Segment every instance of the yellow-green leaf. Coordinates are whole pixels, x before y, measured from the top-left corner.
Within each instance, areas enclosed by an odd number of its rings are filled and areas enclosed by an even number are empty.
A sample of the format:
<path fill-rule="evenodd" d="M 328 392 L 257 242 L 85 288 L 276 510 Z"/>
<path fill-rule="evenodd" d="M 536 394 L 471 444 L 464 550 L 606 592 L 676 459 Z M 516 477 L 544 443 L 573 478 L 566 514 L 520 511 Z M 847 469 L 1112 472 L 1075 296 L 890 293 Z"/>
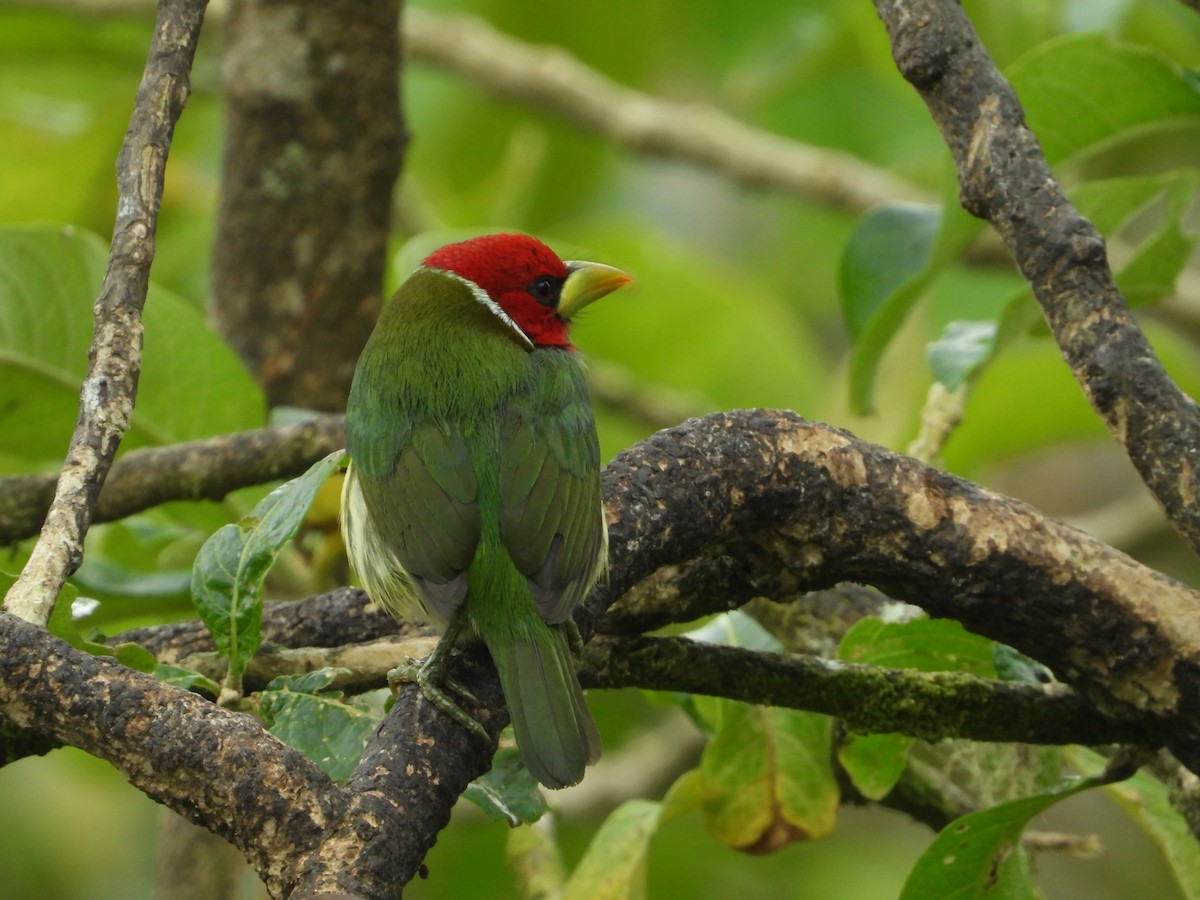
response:
<path fill-rule="evenodd" d="M 831 719 L 816 714 L 728 702 L 720 729 L 706 749 L 701 763 L 700 810 L 705 827 L 716 840 L 748 853 L 769 853 L 791 842 L 825 837 L 834 829 L 840 796 L 830 762 L 831 742 Z"/>
<path fill-rule="evenodd" d="M 615 810 L 596 834 L 579 864 L 566 885 L 565 900 L 640 900 L 646 896 L 646 859 L 650 840 L 657 828 L 662 807 L 660 803 L 639 799 L 626 802 Z"/>

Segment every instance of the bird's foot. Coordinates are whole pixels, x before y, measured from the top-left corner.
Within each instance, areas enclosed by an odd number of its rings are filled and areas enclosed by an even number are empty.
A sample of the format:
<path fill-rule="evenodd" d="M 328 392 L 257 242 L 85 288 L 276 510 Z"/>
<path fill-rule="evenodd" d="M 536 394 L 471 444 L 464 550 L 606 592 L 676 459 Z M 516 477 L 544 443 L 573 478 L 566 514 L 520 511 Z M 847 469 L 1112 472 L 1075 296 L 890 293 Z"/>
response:
<path fill-rule="evenodd" d="M 569 649 L 573 656 L 578 657 L 582 656 L 584 648 L 584 642 L 578 626 L 573 619 L 568 618 L 563 625 L 567 639 Z"/>
<path fill-rule="evenodd" d="M 447 692 L 452 692 L 475 707 L 481 705 L 477 699 L 463 684 L 446 673 L 443 658 L 435 655 L 423 660 L 407 659 L 405 663 L 387 672 L 388 685 L 395 694 L 403 684 L 416 682 L 425 698 L 465 728 L 486 740 L 491 740 L 482 724 L 463 709 Z"/>

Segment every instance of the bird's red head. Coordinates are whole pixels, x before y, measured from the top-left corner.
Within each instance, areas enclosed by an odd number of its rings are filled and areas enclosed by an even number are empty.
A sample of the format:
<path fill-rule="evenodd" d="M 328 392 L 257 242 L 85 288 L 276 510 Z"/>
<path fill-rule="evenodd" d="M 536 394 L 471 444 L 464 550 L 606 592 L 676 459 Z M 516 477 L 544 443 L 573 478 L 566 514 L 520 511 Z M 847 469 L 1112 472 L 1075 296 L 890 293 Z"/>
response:
<path fill-rule="evenodd" d="M 441 247 L 424 260 L 425 266 L 450 272 L 477 285 L 511 318 L 535 346 L 573 349 L 568 336 L 569 317 L 587 304 L 631 280 L 627 275 L 610 267 L 587 263 L 565 263 L 544 243 L 525 234 L 503 233 L 484 236 Z"/>

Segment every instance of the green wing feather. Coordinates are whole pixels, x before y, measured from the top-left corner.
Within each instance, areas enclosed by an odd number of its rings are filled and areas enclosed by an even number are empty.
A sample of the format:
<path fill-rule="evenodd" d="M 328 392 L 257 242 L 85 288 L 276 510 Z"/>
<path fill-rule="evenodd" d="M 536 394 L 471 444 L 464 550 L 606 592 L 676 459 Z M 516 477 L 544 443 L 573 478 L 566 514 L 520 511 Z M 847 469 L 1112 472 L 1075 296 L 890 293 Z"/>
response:
<path fill-rule="evenodd" d="M 540 353 L 538 390 L 513 400 L 505 412 L 500 431 L 500 460 L 501 540 L 519 571 L 526 576 L 540 615 L 551 624 L 563 623 L 586 595 L 602 567 L 607 537 L 602 513 L 599 474 L 599 448 L 580 362 L 564 352 Z"/>
<path fill-rule="evenodd" d="M 481 525 L 475 474 L 471 466 L 467 441 L 461 429 L 450 423 L 413 422 L 411 410 L 378 387 L 388 381 L 370 377 L 357 377 L 347 416 L 347 446 L 353 461 L 345 505 L 350 518 L 366 516 L 373 527 L 364 540 L 346 542 L 353 553 L 360 544 L 355 565 L 371 594 L 402 615 L 413 613 L 406 595 L 414 592 L 428 619 L 441 624 L 465 599 L 468 585 L 466 573 L 479 540 Z M 375 358 L 364 354 L 365 365 L 375 365 Z"/>

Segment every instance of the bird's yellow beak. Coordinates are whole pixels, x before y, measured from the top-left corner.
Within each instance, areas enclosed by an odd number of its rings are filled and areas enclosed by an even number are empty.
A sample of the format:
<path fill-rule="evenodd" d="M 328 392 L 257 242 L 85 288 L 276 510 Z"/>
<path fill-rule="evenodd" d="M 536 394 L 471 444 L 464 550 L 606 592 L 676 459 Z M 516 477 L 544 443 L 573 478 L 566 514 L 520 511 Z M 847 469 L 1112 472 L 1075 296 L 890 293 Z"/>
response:
<path fill-rule="evenodd" d="M 569 272 L 568 277 L 564 283 L 556 310 L 560 317 L 568 320 L 582 309 L 599 299 L 633 280 L 631 276 L 615 267 L 591 262 L 570 260 L 565 263 Z"/>

